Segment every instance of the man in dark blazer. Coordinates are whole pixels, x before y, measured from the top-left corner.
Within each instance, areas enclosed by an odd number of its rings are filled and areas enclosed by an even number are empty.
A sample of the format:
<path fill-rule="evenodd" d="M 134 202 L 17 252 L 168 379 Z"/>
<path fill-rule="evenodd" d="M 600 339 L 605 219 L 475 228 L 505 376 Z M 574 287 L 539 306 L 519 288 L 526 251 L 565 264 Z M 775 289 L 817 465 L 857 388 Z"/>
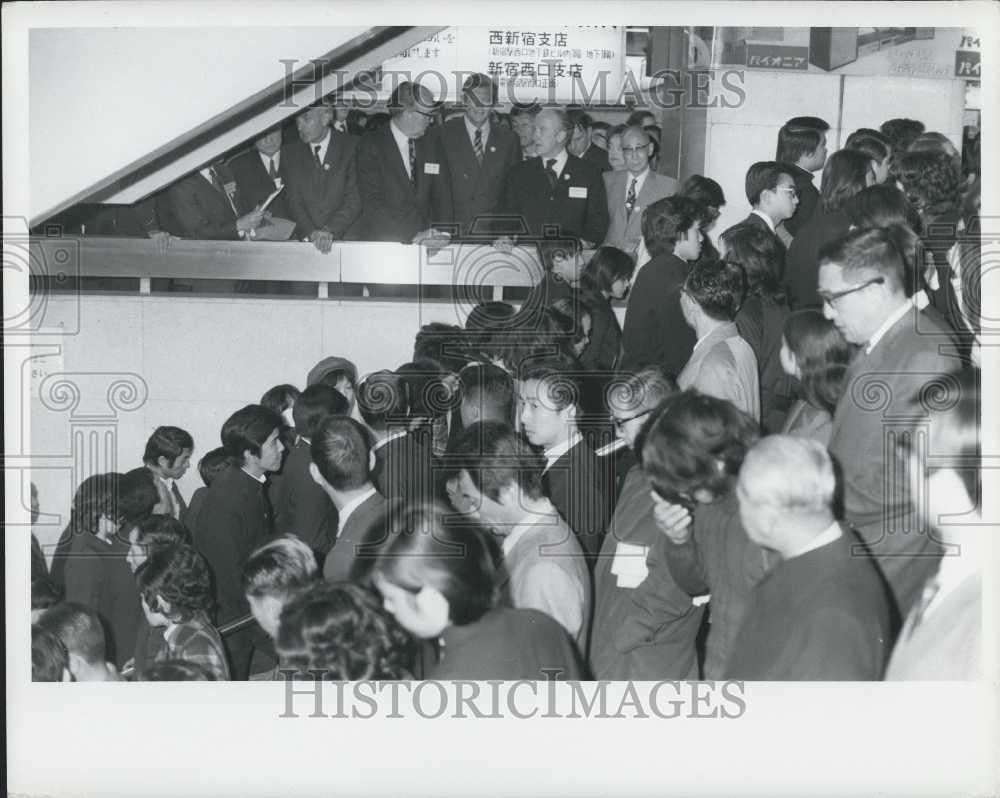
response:
<path fill-rule="evenodd" d="M 229 161 L 229 165 L 236 181 L 238 202 L 237 209 L 242 214 L 248 213 L 265 202 L 274 191 L 283 185 L 283 173 L 285 158 L 282 128 L 278 126 L 271 129 L 255 140 L 252 149 L 238 155 Z M 273 216 L 285 219 L 292 219 L 292 214 L 287 201 L 287 189 L 273 199 L 267 209 Z"/>
<path fill-rule="evenodd" d="M 265 491 L 266 475 L 280 469 L 283 447 L 278 436 L 283 425 L 279 415 L 261 405 L 249 405 L 234 413 L 223 425 L 221 435 L 223 446 L 234 464 L 214 479 L 206 495 L 193 532 L 194 545 L 210 564 L 214 578 L 217 625 L 223 625 L 250 613 L 241 582 L 242 570 L 249 555 L 272 536 L 272 515 Z M 234 679 L 246 680 L 250 667 L 250 658 L 259 630 L 249 627 L 224 638 Z"/>
<path fill-rule="evenodd" d="M 392 115 L 389 125 L 361 137 L 357 154 L 357 174 L 362 203 L 362 214 L 352 235 L 360 240 L 416 243 L 433 237 L 433 228 L 450 224 L 454 219 L 448 165 L 439 136 L 425 136 L 438 107 L 429 91 L 419 84 L 403 82 L 393 92 L 387 105 Z"/>
<path fill-rule="evenodd" d="M 238 210 L 240 206 L 236 181 L 230 168 L 220 160 L 184 177 L 168 189 L 169 208 L 183 237 L 200 240 L 234 240 L 245 238 L 252 230 L 260 225 L 264 217 L 264 212 L 257 208 L 242 214 Z"/>
<path fill-rule="evenodd" d="M 410 400 L 408 385 L 398 374 L 388 371 L 381 371 L 370 375 L 357 389 L 357 407 L 374 440 L 372 448 L 375 460 L 372 466 L 372 481 L 383 496 L 388 500 L 399 499 L 407 502 L 430 500 L 433 496 L 433 456 L 430 436 L 423 430 L 410 430 L 414 420 L 410 417 Z"/>
<path fill-rule="evenodd" d="M 827 133 L 830 125 L 818 117 L 796 117 L 786 122 L 779 131 L 775 160 L 783 163 L 793 178 L 798 190 L 799 204 L 794 215 L 784 222 L 784 228 L 793 238 L 812 216 L 821 196 L 813 181 L 813 173 L 823 169 L 827 158 Z"/>
<path fill-rule="evenodd" d="M 370 448 L 371 437 L 367 430 L 354 419 L 339 416 L 329 418 L 317 429 L 313 446 L 314 457 L 310 469 L 311 476 L 337 509 L 340 519 L 335 534 L 335 542 L 323 562 L 323 576 L 328 581 L 360 581 L 374 562 L 374 556 L 385 535 L 389 504 L 370 479 L 375 457 Z"/>
<path fill-rule="evenodd" d="M 961 366 L 957 352 L 952 358 L 940 353 L 950 339 L 949 332 L 926 317 L 917 320 L 918 310 L 906 296 L 904 285 L 904 262 L 889 230 L 853 231 L 820 249 L 819 287 L 824 313 L 853 345 L 860 347 L 847 372 L 844 392 L 834 412 L 829 449 L 842 468 L 844 517 L 858 532 L 886 578 L 894 600 L 894 620 L 897 624 L 911 608 L 928 576 L 934 572 L 942 552 L 940 545 L 918 524 L 907 469 L 899 465 L 894 443 L 911 435 L 928 412 L 929 386 L 949 386 L 949 374 Z"/>
<path fill-rule="evenodd" d="M 592 138 L 593 119 L 582 109 L 574 108 L 567 111 L 574 125 L 568 148 L 571 153 L 584 160 L 595 164 L 603 173 L 611 170 L 607 151 L 594 144 Z"/>
<path fill-rule="evenodd" d="M 502 231 L 504 235 L 495 242 L 498 249 L 508 252 L 514 243 L 512 237 L 528 234 L 537 238 L 547 234 L 582 239 L 585 248 L 590 248 L 604 241 L 608 227 L 608 210 L 602 173 L 598 167 L 569 153 L 566 148 L 573 129 L 568 113 L 562 108 L 546 108 L 538 113 L 535 122 L 535 144 L 538 157 L 517 164 L 509 173 L 501 206 L 502 212 L 514 218 Z"/>
<path fill-rule="evenodd" d="M 786 165 L 774 161 L 754 163 L 750 166 L 745 177 L 745 193 L 753 211 L 744 219 L 721 234 L 723 238 L 736 227 L 751 226 L 762 230 L 774 237 L 780 250 L 784 254 L 786 248 L 776 231 L 779 225 L 793 216 L 799 204 L 798 190 L 794 178 Z M 779 280 L 783 278 L 784 274 L 776 274 Z"/>
<path fill-rule="evenodd" d="M 851 530 L 835 519 L 832 507 L 836 482 L 832 462 L 824 446 L 812 439 L 779 435 L 766 437 L 749 449 L 740 471 L 737 492 L 744 527 L 749 538 L 759 545 L 777 553 L 782 560 L 755 586 L 731 651 L 724 678 L 757 681 L 880 681 L 892 645 L 888 597 L 879 574 L 871 560 L 851 553 L 861 543 Z"/>
<path fill-rule="evenodd" d="M 702 214 L 701 206 L 689 198 L 676 195 L 656 201 L 644 210 L 642 220 L 643 237 L 652 259 L 639 269 L 630 292 L 622 336 L 622 369 L 634 371 L 648 365 L 657 365 L 676 378 L 690 359 L 696 340 L 693 330 L 685 322 L 680 305 L 680 290 L 689 272 L 689 261 L 698 260 L 701 237 L 699 227 Z"/>
<path fill-rule="evenodd" d="M 269 489 L 274 518 L 275 533 L 279 535 L 294 534 L 312 548 L 319 563 L 332 546 L 336 536 L 338 520 L 335 506 L 310 475 L 311 456 L 310 447 L 316 431 L 327 418 L 334 415 L 346 415 L 349 411 L 349 401 L 333 388 L 320 383 L 306 388 L 295 401 L 292 412 L 298 439 L 287 456 L 281 472 L 273 477 Z"/>
<path fill-rule="evenodd" d="M 469 77 L 462 86 L 466 112 L 462 117 L 451 119 L 439 128 L 433 128 L 429 134 L 440 138 L 440 148 L 446 158 L 454 209 L 454 220 L 458 227 L 458 236 L 487 235 L 492 232 L 493 216 L 498 212 L 507 172 L 522 160 L 518 137 L 513 132 L 490 122 L 491 110 L 496 103 L 496 86 L 488 76 L 477 73 Z"/>
<path fill-rule="evenodd" d="M 361 214 L 361 196 L 358 188 L 356 162 L 357 138 L 331 128 L 333 108 L 321 103 L 308 108 L 295 119 L 300 141 L 289 143 L 285 152 L 283 177 L 291 216 L 296 225 L 296 234 L 311 241 L 322 252 L 329 252 L 334 241 L 344 240 Z"/>
<path fill-rule="evenodd" d="M 518 404 L 520 408 L 520 424 L 529 442 L 541 450 L 546 460 L 543 477 L 546 493 L 559 513 L 576 535 L 592 572 L 611 516 L 611 499 L 606 470 L 580 430 L 577 422 L 582 396 L 578 378 L 567 364 L 556 361 L 525 366 L 518 384 Z"/>

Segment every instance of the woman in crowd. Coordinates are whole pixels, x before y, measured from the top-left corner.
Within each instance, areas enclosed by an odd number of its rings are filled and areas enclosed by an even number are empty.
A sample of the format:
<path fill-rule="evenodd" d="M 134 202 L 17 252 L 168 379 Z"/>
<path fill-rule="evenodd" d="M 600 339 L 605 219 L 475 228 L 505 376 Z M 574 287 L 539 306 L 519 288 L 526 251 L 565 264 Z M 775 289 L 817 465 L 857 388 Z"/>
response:
<path fill-rule="evenodd" d="M 784 323 L 780 354 L 781 365 L 786 374 L 797 381 L 798 391 L 802 397 L 791 407 L 780 433 L 812 438 L 825 445 L 830 441 L 833 412 L 843 391 L 847 368 L 850 361 L 850 347 L 840 331 L 819 310 L 805 309 L 790 314 Z"/>
<path fill-rule="evenodd" d="M 619 361 L 621 346 L 621 325 L 612 307 L 612 300 L 623 300 L 627 295 L 635 269 L 635 261 L 627 252 L 611 246 L 601 246 L 586 265 L 581 282 L 582 300 L 591 310 L 592 324 L 589 347 L 580 354 L 581 365 L 586 369 L 604 372 L 612 372 Z"/>
<path fill-rule="evenodd" d="M 852 150 L 842 150 L 829 157 L 823 171 L 820 200 L 812 216 L 798 232 L 788 250 L 784 280 L 792 309 L 818 307 L 822 304 L 818 294 L 818 252 L 823 245 L 845 234 L 850 226 L 844 207 L 848 200 L 875 180 L 870 158 L 866 154 Z"/>
<path fill-rule="evenodd" d="M 844 148 L 861 152 L 868 156 L 871 160 L 876 185 L 884 184 L 888 177 L 891 164 L 892 148 L 887 138 L 874 129 L 861 128 L 850 135 L 845 143 Z"/>
<path fill-rule="evenodd" d="M 749 539 L 741 523 L 735 490 L 736 478 L 748 447 L 757 439 L 757 424 L 730 403 L 689 390 L 667 398 L 652 416 L 648 430 L 640 443 L 642 466 L 652 486 L 656 520 L 663 534 L 656 544 L 677 585 L 692 596 L 710 595 L 711 625 L 706 644 L 703 678 L 712 680 L 721 678 L 753 588 L 766 574 L 771 562 L 767 553 Z"/>
<path fill-rule="evenodd" d="M 725 202 L 725 197 L 721 186 L 715 181 L 701 175 L 692 175 L 685 182 L 677 194 L 695 200 L 703 209 L 700 225 L 700 229 L 703 237 L 702 248 L 698 259 L 692 264 L 695 268 L 705 262 L 719 258 L 719 252 L 712 241 L 709 234 L 715 226 Z"/>
<path fill-rule="evenodd" d="M 514 679 L 545 680 L 552 673 L 558 678 L 579 679 L 581 674 L 574 645 L 559 623 L 540 611 L 499 606 L 496 548 L 485 532 L 477 527 L 444 522 L 448 511 L 441 506 L 425 505 L 410 510 L 402 521 L 402 532 L 391 539 L 374 564 L 373 582 L 381 593 L 385 607 L 405 629 L 418 638 L 440 642 L 439 659 L 426 676 L 431 679 Z"/>
<path fill-rule="evenodd" d="M 277 633 L 276 644 L 282 670 L 291 669 L 296 678 L 314 679 L 318 673 L 323 680 L 395 680 L 412 678 L 414 647 L 411 638 L 380 605 L 379 598 L 368 588 L 349 583 L 330 583 L 321 581 L 311 585 L 290 598 L 282 609 Z"/>
<path fill-rule="evenodd" d="M 781 430 L 788 411 L 795 397 L 794 384 L 781 367 L 780 356 L 783 326 L 789 312 L 780 280 L 784 267 L 784 250 L 776 237 L 757 227 L 745 225 L 731 228 L 724 237 L 726 259 L 742 267 L 746 276 L 747 286 L 746 294 L 734 321 L 740 334 L 753 350 L 757 360 L 760 391 L 762 429 L 766 435 Z"/>
<path fill-rule="evenodd" d="M 698 674 L 695 640 L 701 623 L 702 610 L 674 580 L 657 544 L 661 535 L 656 524 L 649 480 L 643 469 L 634 463 L 627 473 L 594 573 L 595 607 L 588 659 L 594 678 L 602 680 L 696 679 Z M 648 367 L 609 388 L 609 402 L 612 421 L 617 434 L 634 452 L 642 430 L 659 404 L 677 391 L 676 384 L 657 367 Z"/>

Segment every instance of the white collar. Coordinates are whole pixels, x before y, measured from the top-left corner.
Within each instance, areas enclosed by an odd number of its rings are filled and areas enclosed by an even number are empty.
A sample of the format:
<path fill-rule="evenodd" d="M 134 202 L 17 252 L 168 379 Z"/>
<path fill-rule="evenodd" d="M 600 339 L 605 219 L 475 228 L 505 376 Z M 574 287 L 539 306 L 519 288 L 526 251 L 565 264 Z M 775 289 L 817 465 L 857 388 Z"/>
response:
<path fill-rule="evenodd" d="M 790 554 L 783 557 L 785 561 L 801 556 L 839 539 L 842 535 L 842 531 L 839 523 L 835 520 L 831 525 L 801 548 Z"/>
<path fill-rule="evenodd" d="M 751 212 L 752 214 L 756 215 L 765 221 L 772 233 L 776 232 L 775 231 L 775 224 L 771 218 L 765 213 L 754 207 Z"/>
<path fill-rule="evenodd" d="M 279 168 L 280 162 L 280 149 L 272 155 L 267 155 L 263 152 L 257 151 L 265 167 L 268 168 L 272 160 L 273 160 L 276 169 Z"/>
<path fill-rule="evenodd" d="M 321 140 L 312 142 L 308 145 L 311 154 L 315 152 L 316 147 L 320 148 L 318 156 L 321 163 L 325 161 L 327 151 L 332 138 L 332 129 L 328 127 L 326 134 Z"/>
<path fill-rule="evenodd" d="M 568 160 L 568 152 L 564 147 L 559 154 L 555 158 L 555 164 L 552 166 L 557 176 L 560 176 Z M 547 161 L 552 159 L 550 158 L 542 158 L 541 156 L 537 156 L 541 161 L 544 170 Z"/>
<path fill-rule="evenodd" d="M 244 467 L 240 466 L 242 471 L 249 476 L 262 484 L 266 483 L 266 475 L 262 474 L 260 477 L 256 476 L 250 472 Z"/>
<path fill-rule="evenodd" d="M 582 440 L 582 435 L 578 428 L 574 428 L 568 438 L 549 449 L 545 450 L 544 455 L 547 460 L 546 471 L 553 465 L 556 460 L 576 445 Z"/>
<path fill-rule="evenodd" d="M 692 354 L 706 341 L 714 338 L 719 339 L 724 339 L 730 337 L 735 326 L 734 322 L 722 322 L 707 333 L 698 338 L 695 345 L 692 350 Z"/>
<path fill-rule="evenodd" d="M 911 303 L 919 310 L 922 310 L 929 305 L 929 298 L 925 290 L 921 289 L 912 295 L 910 299 Z"/>
<path fill-rule="evenodd" d="M 370 485 L 368 490 L 357 496 L 342 507 L 338 513 L 338 535 L 344 528 L 351 514 L 362 504 L 377 492 L 375 487 Z"/>
<path fill-rule="evenodd" d="M 542 498 L 538 503 L 539 507 L 538 511 L 532 511 L 525 515 L 517 525 L 504 539 L 502 545 L 502 551 L 506 558 L 525 534 L 534 527 L 550 523 L 548 516 L 557 515 L 557 511 L 548 498 Z"/>
<path fill-rule="evenodd" d="M 914 306 L 913 301 L 904 301 L 894 312 L 889 315 L 883 323 L 869 339 L 865 347 L 865 354 L 868 355 L 889 330 L 893 326 L 909 312 Z"/>
<path fill-rule="evenodd" d="M 474 141 L 476 130 L 482 130 L 482 143 L 485 149 L 486 143 L 489 137 L 490 131 L 490 122 L 488 117 L 481 128 L 478 128 L 470 122 L 467 116 L 463 115 L 463 120 L 471 142 Z"/>
<path fill-rule="evenodd" d="M 372 451 L 376 451 L 382 448 L 393 440 L 400 438 L 408 434 L 409 431 L 405 429 L 400 429 L 390 433 L 383 439 L 375 443 L 372 447 Z"/>
<path fill-rule="evenodd" d="M 636 182 L 636 193 L 639 193 L 650 171 L 648 165 L 640 175 L 634 175 L 630 172 L 627 172 L 626 186 L 630 185 L 633 178 Z"/>

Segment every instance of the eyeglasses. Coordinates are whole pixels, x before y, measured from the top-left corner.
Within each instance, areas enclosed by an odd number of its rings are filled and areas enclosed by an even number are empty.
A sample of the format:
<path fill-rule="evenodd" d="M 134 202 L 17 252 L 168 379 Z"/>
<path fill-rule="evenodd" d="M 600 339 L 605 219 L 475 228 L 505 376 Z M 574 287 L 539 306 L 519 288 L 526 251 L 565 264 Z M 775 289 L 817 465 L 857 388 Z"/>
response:
<path fill-rule="evenodd" d="M 831 292 L 819 291 L 818 294 L 821 300 L 826 304 L 832 306 L 841 299 L 846 296 L 859 291 L 872 285 L 885 283 L 885 278 L 881 276 L 870 279 L 861 284 L 845 290 L 836 292 Z"/>
<path fill-rule="evenodd" d="M 624 425 L 630 421 L 649 415 L 653 411 L 650 409 L 625 418 L 613 418 L 612 421 L 613 427 L 620 430 L 624 427 Z"/>
<path fill-rule="evenodd" d="M 622 153 L 627 156 L 629 155 L 633 155 L 647 151 L 649 145 L 638 147 L 622 147 Z"/>
<path fill-rule="evenodd" d="M 799 192 L 797 188 L 793 186 L 777 186 L 775 191 L 781 191 L 788 194 L 794 198 L 799 198 Z"/>

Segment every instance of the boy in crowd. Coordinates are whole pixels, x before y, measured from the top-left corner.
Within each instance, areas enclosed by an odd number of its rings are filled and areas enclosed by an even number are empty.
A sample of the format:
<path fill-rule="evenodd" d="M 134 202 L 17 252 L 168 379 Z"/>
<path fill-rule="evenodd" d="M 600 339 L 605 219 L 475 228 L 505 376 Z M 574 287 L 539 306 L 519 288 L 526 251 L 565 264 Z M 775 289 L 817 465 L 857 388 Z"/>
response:
<path fill-rule="evenodd" d="M 826 135 L 830 125 L 819 117 L 804 117 L 791 118 L 779 129 L 776 157 L 776 161 L 784 163 L 790 171 L 798 190 L 799 204 L 793 216 L 784 222 L 784 228 L 792 238 L 811 217 L 819 198 L 819 191 L 813 183 L 813 173 L 823 170 L 827 156 L 827 140 Z"/>
<path fill-rule="evenodd" d="M 189 466 L 194 444 L 192 436 L 180 427 L 162 426 L 156 429 L 147 441 L 143 457 L 143 463 L 153 474 L 159 484 L 160 492 L 168 505 L 166 513 L 183 522 L 186 516 L 187 505 L 175 482 L 184 476 Z"/>

